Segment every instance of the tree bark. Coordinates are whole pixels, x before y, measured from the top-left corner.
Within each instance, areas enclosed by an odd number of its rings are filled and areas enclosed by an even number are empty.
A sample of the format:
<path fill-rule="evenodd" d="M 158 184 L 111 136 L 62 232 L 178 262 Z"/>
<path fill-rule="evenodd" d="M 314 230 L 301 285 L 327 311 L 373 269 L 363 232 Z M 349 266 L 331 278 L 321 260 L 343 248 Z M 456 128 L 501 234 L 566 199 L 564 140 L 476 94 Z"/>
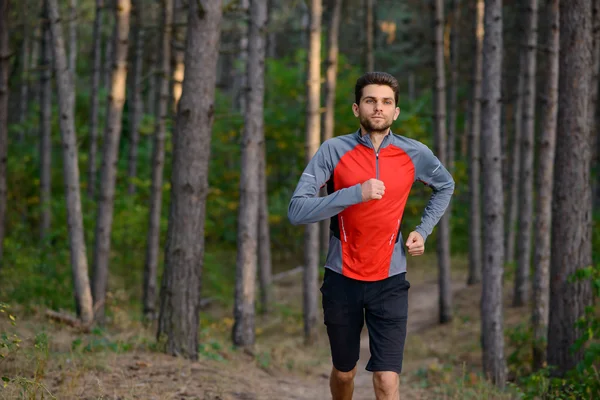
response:
<path fill-rule="evenodd" d="M 325 97 L 325 110 L 323 118 L 323 141 L 333 138 L 334 134 L 335 118 L 335 101 L 337 81 L 338 58 L 339 50 L 338 44 L 339 38 L 339 31 L 341 16 L 342 0 L 335 0 L 333 3 L 333 8 L 331 12 L 331 19 L 329 24 L 328 41 L 328 52 L 326 66 Z M 322 256 L 326 256 L 328 251 L 330 235 L 330 220 L 328 219 L 321 222 L 320 227 L 321 243 L 320 247 Z M 326 195 L 326 190 L 324 187 L 322 195 Z"/>
<path fill-rule="evenodd" d="M 131 5 L 130 0 L 117 0 L 114 9 L 116 23 L 114 33 L 114 59 L 106 118 L 100 175 L 100 184 L 96 222 L 95 238 L 93 260 L 93 273 L 92 288 L 96 313 L 95 318 L 101 324 L 104 320 L 104 303 L 107 289 L 110 252 L 110 243 L 112 227 L 119 143 L 122 125 L 122 114 L 125 97 L 127 70 L 127 58 L 129 29 Z"/>
<path fill-rule="evenodd" d="M 7 179 L 6 175 L 8 139 L 8 108 L 9 92 L 8 79 L 10 66 L 9 61 L 10 55 L 8 29 L 9 0 L 0 0 L 0 269 L 2 269 L 3 263 L 3 248 L 5 233 L 6 217 L 7 195 Z"/>
<path fill-rule="evenodd" d="M 598 117 L 597 110 L 598 88 L 598 78 L 600 71 L 600 0 L 592 0 L 592 41 L 593 45 L 592 62 L 592 75 L 590 87 L 590 100 L 589 104 L 588 117 L 590 129 L 590 148 L 594 150 L 595 140 L 598 132 L 597 125 Z"/>
<path fill-rule="evenodd" d="M 50 206 L 51 198 L 51 176 L 52 140 L 51 136 L 52 130 L 52 68 L 51 63 L 52 61 L 51 36 L 47 20 L 43 15 L 42 40 L 42 58 L 40 68 L 40 140 L 40 203 L 41 211 L 40 234 L 42 240 L 45 239 L 50 230 L 51 220 L 51 210 Z"/>
<path fill-rule="evenodd" d="M 130 127 L 129 131 L 130 135 L 130 142 L 128 160 L 128 194 L 135 194 L 135 179 L 137 175 L 137 165 L 139 134 L 139 127 L 143 111 L 142 96 L 142 84 L 141 80 L 142 76 L 143 55 L 144 43 L 144 21 L 143 4 L 142 0 L 132 0 L 132 15 L 134 23 L 133 42 L 134 52 L 131 81 L 131 93 L 130 98 L 132 107 L 130 109 Z"/>
<path fill-rule="evenodd" d="M 542 112 L 542 126 L 538 139 L 538 155 L 536 191 L 538 195 L 536 200 L 535 241 L 533 292 L 532 323 L 534 340 L 533 345 L 533 365 L 535 369 L 541 368 L 546 360 L 546 351 L 549 305 L 549 278 L 551 251 L 552 199 L 557 115 L 558 105 L 559 55 L 559 0 L 551 0 L 548 5 L 548 17 L 549 31 L 547 41 L 548 54 L 547 61 L 547 78 L 545 88 L 545 96 L 546 100 Z"/>
<path fill-rule="evenodd" d="M 272 309 L 273 294 L 272 283 L 272 264 L 268 199 L 268 183 L 266 167 L 267 163 L 266 148 L 264 141 L 263 142 L 259 158 L 260 163 L 259 168 L 260 201 L 259 208 L 258 237 L 258 264 L 259 274 L 261 309 L 263 313 L 270 313 Z"/>
<path fill-rule="evenodd" d="M 68 66 L 62 29 L 58 9 L 57 0 L 46 0 L 46 4 L 52 38 L 54 67 L 57 83 L 57 91 L 60 116 L 59 120 L 62 139 L 64 179 L 65 184 L 67 205 L 67 220 L 69 232 L 72 272 L 75 289 L 76 305 L 82 323 L 88 324 L 93 321 L 92 296 L 88 276 L 88 269 L 80 193 L 77 147 L 74 118 L 74 93 L 72 83 L 72 77 Z"/>
<path fill-rule="evenodd" d="M 446 91 L 444 49 L 444 0 L 432 0 L 432 6 L 434 21 L 434 42 L 436 77 L 435 86 L 435 112 L 434 116 L 435 138 L 435 151 L 442 164 L 446 165 L 448 160 L 447 153 L 446 116 Z M 438 231 L 437 244 L 438 266 L 439 300 L 439 320 L 441 324 L 452 320 L 452 299 L 450 271 L 450 244 L 449 209 L 440 220 Z"/>
<path fill-rule="evenodd" d="M 320 59 L 321 44 L 320 40 L 321 34 L 322 0 L 311 0 L 309 10 L 308 59 L 306 132 L 306 162 L 308 163 L 319 148 L 320 140 Z M 306 224 L 305 235 L 305 268 L 303 281 L 304 331 L 306 344 L 312 344 L 316 338 L 316 334 L 318 286 L 319 238 L 319 223 Z"/>
<path fill-rule="evenodd" d="M 484 224 L 483 228 L 483 265 L 481 311 L 482 325 L 481 329 L 484 373 L 497 386 L 504 387 L 506 379 L 506 364 L 504 354 L 502 299 L 502 288 L 504 248 L 503 244 L 504 212 L 501 161 L 500 117 L 501 109 L 501 84 L 503 40 L 502 0 L 490 0 L 485 2 L 485 32 L 483 44 L 482 108 L 482 120 L 481 137 L 482 141 L 483 207 Z"/>
<path fill-rule="evenodd" d="M 99 93 L 100 88 L 101 68 L 102 21 L 103 17 L 104 0 L 96 0 L 96 5 L 93 32 L 93 56 L 92 79 L 91 95 L 90 118 L 90 141 L 88 171 L 88 180 L 87 193 L 90 198 L 94 198 L 96 186 L 97 164 L 98 121 Z"/>
<path fill-rule="evenodd" d="M 482 214 L 481 207 L 481 159 L 480 155 L 481 147 L 480 143 L 481 133 L 482 75 L 484 29 L 484 0 L 478 0 L 476 5 L 475 32 L 475 55 L 473 73 L 473 87 L 471 121 L 468 138 L 469 160 L 468 167 L 470 204 L 469 223 L 469 270 L 468 285 L 480 283 L 482 272 L 482 241 L 481 218 Z"/>
<path fill-rule="evenodd" d="M 235 296 L 233 336 L 233 344 L 240 346 L 252 346 L 255 341 L 255 286 L 257 270 L 257 228 L 259 220 L 260 198 L 260 175 L 259 171 L 261 150 L 264 144 L 264 70 L 266 42 L 267 5 L 265 0 L 252 0 L 250 8 L 248 54 L 246 69 L 247 75 L 247 86 L 246 93 L 247 97 L 242 150 L 240 185 L 240 200 L 238 224 L 238 245 Z"/>
<path fill-rule="evenodd" d="M 556 153 L 553 195 L 551 280 L 550 289 L 550 310 L 548 336 L 548 364 L 557 367 L 555 374 L 560 376 L 576 366 L 583 356 L 583 351 L 572 352 L 571 348 L 582 332 L 575 325 L 585 313 L 585 307 L 591 305 L 591 288 L 589 280 L 570 282 L 569 277 L 579 270 L 592 265 L 592 249 L 591 242 L 592 224 L 590 176 L 590 148 L 588 114 L 590 97 L 589 92 L 592 70 L 591 0 L 573 0 L 560 3 L 559 103 L 557 127 L 556 148 L 561 150 Z"/>
<path fill-rule="evenodd" d="M 183 15 L 184 7 L 181 3 L 181 0 L 175 0 L 174 5 L 175 8 L 174 13 L 174 19 L 176 22 L 173 33 L 175 46 L 172 52 L 174 58 L 173 79 L 173 85 L 172 89 L 173 97 L 173 111 L 176 115 L 179 101 L 182 95 L 182 85 L 185 73 L 185 54 L 183 50 L 180 50 L 184 47 L 185 37 L 185 29 L 179 23 L 183 19 L 179 16 Z"/>
<path fill-rule="evenodd" d="M 456 129 L 457 119 L 458 97 L 459 61 L 460 57 L 459 46 L 459 41 L 460 35 L 459 31 L 461 16 L 461 4 L 460 0 L 452 0 L 451 8 L 452 12 L 452 16 L 450 38 L 450 60 L 451 76 L 449 95 L 449 113 L 447 145 L 447 167 L 452 174 L 454 170 L 456 147 Z"/>
<path fill-rule="evenodd" d="M 159 262 L 160 234 L 160 224 L 162 204 L 163 176 L 165 157 L 165 151 L 166 125 L 168 120 L 170 63 L 171 59 L 171 44 L 173 25 L 173 0 L 162 0 L 162 32 L 160 44 L 161 58 L 158 88 L 160 97 L 157 106 L 157 116 L 155 128 L 152 155 L 152 177 L 148 234 L 147 238 L 146 259 L 144 273 L 143 304 L 145 317 L 150 320 L 155 319 L 156 310 L 157 280 L 157 274 Z"/>
<path fill-rule="evenodd" d="M 206 197 L 208 193 L 208 174 L 211 134 L 214 117 L 214 97 L 222 11 L 221 0 L 200 0 L 189 2 L 185 60 L 186 78 L 183 83 L 182 97 L 178 108 L 176 133 L 174 138 L 172 188 L 165 256 L 165 270 L 162 280 L 158 337 L 167 336 L 166 353 L 197 360 L 201 278 L 204 254 L 204 230 Z"/>
<path fill-rule="evenodd" d="M 370 72 L 374 71 L 374 9 L 374 0 L 365 0 L 365 29 L 366 35 L 365 64 L 366 72 Z"/>
<path fill-rule="evenodd" d="M 519 227 L 517 237 L 517 244 L 518 252 L 513 301 L 513 306 L 523 306 L 529 299 L 529 294 L 531 259 L 531 240 L 533 217 L 533 179 L 536 93 L 536 65 L 538 4 L 537 0 L 529 0 L 526 8 L 524 47 L 524 88 L 522 106 L 523 111 L 521 123 L 521 154 L 519 188 L 520 200 L 518 214 Z"/>
<path fill-rule="evenodd" d="M 69 68 L 73 76 L 72 80 L 74 91 L 76 86 L 76 80 L 77 76 L 76 72 L 77 50 L 77 18 L 78 20 L 77 11 L 77 0 L 70 0 L 69 7 L 70 16 L 69 27 Z"/>
<path fill-rule="evenodd" d="M 19 123 L 23 124 L 27 117 L 29 106 L 29 86 L 30 82 L 29 69 L 29 52 L 31 39 L 30 36 L 30 28 L 27 19 L 27 0 L 22 0 L 21 5 L 21 18 L 23 29 L 23 39 L 21 49 L 21 58 L 20 62 L 21 66 L 20 98 L 19 117 Z M 24 125 L 20 127 L 19 136 L 19 141 L 23 142 L 25 138 L 25 127 Z"/>
<path fill-rule="evenodd" d="M 249 0 L 240 0 L 239 9 L 243 16 L 240 30 L 239 49 L 238 68 L 235 69 L 235 88 L 234 97 L 236 104 L 239 109 L 241 114 L 245 115 L 246 105 L 247 75 L 246 68 L 248 56 L 249 20 Z"/>

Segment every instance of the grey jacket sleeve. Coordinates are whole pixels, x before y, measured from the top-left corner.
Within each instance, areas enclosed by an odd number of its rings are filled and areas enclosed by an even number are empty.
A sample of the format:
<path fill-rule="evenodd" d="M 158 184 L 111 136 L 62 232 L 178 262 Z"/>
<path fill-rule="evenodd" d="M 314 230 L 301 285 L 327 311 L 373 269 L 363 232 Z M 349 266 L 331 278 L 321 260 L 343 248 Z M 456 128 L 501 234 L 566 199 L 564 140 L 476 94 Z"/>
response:
<path fill-rule="evenodd" d="M 326 140 L 321 146 L 311 160 L 302 174 L 289 204 L 288 211 L 288 218 L 293 225 L 313 223 L 329 218 L 339 213 L 349 206 L 362 202 L 362 192 L 361 185 L 357 184 L 351 187 L 338 190 L 324 197 L 318 197 L 319 189 L 328 181 L 332 174 L 334 167 L 330 151 L 330 145 Z"/>
<path fill-rule="evenodd" d="M 421 234 L 425 241 L 445 212 L 449 204 L 454 191 L 455 183 L 451 175 L 429 148 L 423 145 L 418 160 L 416 167 L 416 179 L 431 187 L 433 192 L 423 213 L 420 224 L 414 229 Z"/>

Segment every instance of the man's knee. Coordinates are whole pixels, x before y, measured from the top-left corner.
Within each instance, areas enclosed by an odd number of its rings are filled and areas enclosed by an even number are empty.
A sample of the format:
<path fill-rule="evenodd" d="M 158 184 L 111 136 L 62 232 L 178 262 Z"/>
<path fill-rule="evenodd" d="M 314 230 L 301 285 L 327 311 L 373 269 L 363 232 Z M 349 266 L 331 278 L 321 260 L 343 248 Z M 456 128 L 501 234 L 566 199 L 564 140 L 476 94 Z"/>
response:
<path fill-rule="evenodd" d="M 332 373 L 332 379 L 342 384 L 347 384 L 352 383 L 354 379 L 357 371 L 357 367 L 356 366 L 351 370 L 346 372 L 338 370 L 334 367 L 333 366 Z"/>
<path fill-rule="evenodd" d="M 399 381 L 399 376 L 396 372 L 388 371 L 375 371 L 373 377 L 374 384 L 377 390 L 387 394 L 392 394 L 398 391 Z"/>

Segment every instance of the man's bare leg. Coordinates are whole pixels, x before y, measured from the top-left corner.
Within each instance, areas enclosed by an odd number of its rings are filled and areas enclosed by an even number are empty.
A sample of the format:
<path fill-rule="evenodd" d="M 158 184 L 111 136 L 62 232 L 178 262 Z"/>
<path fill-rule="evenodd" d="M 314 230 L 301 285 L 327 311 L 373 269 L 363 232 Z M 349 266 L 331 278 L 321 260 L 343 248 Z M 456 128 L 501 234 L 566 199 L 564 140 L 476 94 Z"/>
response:
<path fill-rule="evenodd" d="M 333 400 L 352 400 L 353 393 L 354 387 L 354 378 L 356 374 L 357 370 L 357 365 L 352 370 L 348 372 L 344 372 L 340 371 L 333 367 L 330 377 L 330 387 Z"/>
<path fill-rule="evenodd" d="M 395 372 L 391 371 L 377 371 L 373 373 L 373 382 L 376 400 L 399 400 L 399 374 Z"/>

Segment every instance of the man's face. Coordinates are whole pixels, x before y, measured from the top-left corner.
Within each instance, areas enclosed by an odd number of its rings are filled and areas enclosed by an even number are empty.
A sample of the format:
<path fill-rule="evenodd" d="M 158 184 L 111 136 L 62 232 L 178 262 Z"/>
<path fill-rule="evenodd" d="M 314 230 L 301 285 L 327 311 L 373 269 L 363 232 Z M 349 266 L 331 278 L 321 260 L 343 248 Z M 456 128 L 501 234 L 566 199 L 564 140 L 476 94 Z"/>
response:
<path fill-rule="evenodd" d="M 393 122 L 398 117 L 400 110 L 395 104 L 394 91 L 389 86 L 372 84 L 364 87 L 362 92 L 362 96 L 360 100 L 360 104 L 353 104 L 353 111 L 355 116 L 359 118 L 361 126 L 369 133 L 386 133 Z"/>

